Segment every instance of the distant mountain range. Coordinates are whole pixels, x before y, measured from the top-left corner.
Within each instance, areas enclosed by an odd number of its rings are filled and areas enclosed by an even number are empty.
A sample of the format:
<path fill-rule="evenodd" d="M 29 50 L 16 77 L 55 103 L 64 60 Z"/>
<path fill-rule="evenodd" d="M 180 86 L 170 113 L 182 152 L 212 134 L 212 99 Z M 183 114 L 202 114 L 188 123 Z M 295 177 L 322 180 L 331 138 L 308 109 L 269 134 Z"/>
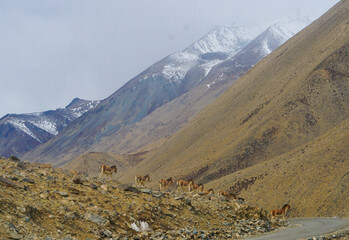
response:
<path fill-rule="evenodd" d="M 4 156 L 8 157 L 12 155 L 21 155 L 28 151 L 33 149 L 37 146 L 46 142 L 56 135 L 73 121 L 97 105 L 100 101 L 89 101 L 76 98 L 66 107 L 43 112 L 23 114 L 8 114 L 0 119 L 0 156 Z"/>
<path fill-rule="evenodd" d="M 310 22 L 300 22 L 275 25 L 260 35 L 235 25 L 228 27 L 222 27 L 216 28 L 181 52 L 172 54 L 156 63 L 131 80 L 109 97 L 101 102 L 98 106 L 87 113 L 62 131 L 48 143 L 40 146 L 24 156 L 27 160 L 36 161 L 48 161 L 57 166 L 62 166 L 81 154 L 97 150 L 112 151 L 118 153 L 125 153 L 136 150 L 159 140 L 165 136 L 169 136 L 179 129 L 182 125 L 221 94 L 235 80 L 246 72 L 251 67 L 294 34 Z M 193 110 L 178 122 L 172 118 L 169 128 L 161 130 L 161 134 L 155 136 L 150 129 L 143 131 L 136 126 L 147 120 L 144 118 L 150 115 L 161 107 L 179 100 L 181 96 L 190 98 L 191 93 L 193 98 L 186 104 L 176 106 L 163 113 L 164 115 L 153 122 L 154 129 L 161 129 L 161 120 L 172 114 L 179 114 L 184 108 Z M 127 129 L 137 127 L 138 135 L 134 138 L 132 132 Z M 230 71 L 234 71 L 234 76 L 229 75 Z M 126 133 L 129 137 L 125 138 Z"/>

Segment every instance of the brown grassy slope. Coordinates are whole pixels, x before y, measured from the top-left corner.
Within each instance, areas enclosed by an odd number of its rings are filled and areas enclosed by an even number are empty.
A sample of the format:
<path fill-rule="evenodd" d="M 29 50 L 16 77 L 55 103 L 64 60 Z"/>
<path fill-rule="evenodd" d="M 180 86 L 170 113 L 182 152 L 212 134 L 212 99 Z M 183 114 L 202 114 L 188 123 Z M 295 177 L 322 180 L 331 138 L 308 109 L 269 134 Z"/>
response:
<path fill-rule="evenodd" d="M 158 147 L 163 140 L 172 135 L 177 131 L 191 119 L 201 110 L 219 96 L 226 89 L 231 85 L 232 80 L 221 80 L 208 89 L 206 85 L 201 85 L 197 87 L 168 103 L 160 107 L 137 123 L 130 125 L 121 127 L 119 131 L 112 135 L 105 137 L 97 144 L 91 148 L 92 151 L 105 152 L 114 152 L 123 153 L 139 151 L 141 149 L 147 148 L 150 150 Z M 210 79 L 215 79 L 214 76 Z"/>
<path fill-rule="evenodd" d="M 152 156 L 144 161 L 121 180 L 129 181 L 136 172 L 151 172 L 154 179 L 169 176 L 193 178 L 199 182 L 208 182 L 239 170 L 278 156 L 287 152 L 321 135 L 338 124 L 349 116 L 346 106 L 348 106 L 348 89 L 347 60 L 348 52 L 346 46 L 340 52 L 335 52 L 349 43 L 349 9 L 349 1 L 341 1 L 327 13 L 270 55 L 258 64 L 241 78 L 215 102 L 208 107 L 170 139 Z"/>
<path fill-rule="evenodd" d="M 116 165 L 117 169 L 117 175 L 119 175 L 127 169 L 134 166 L 142 160 L 143 160 L 142 154 L 137 154 L 121 155 L 113 153 L 89 152 L 90 153 L 83 154 L 73 160 L 62 167 L 71 171 L 75 171 L 79 173 L 85 174 L 89 176 L 99 176 L 99 168 L 101 164 L 106 164 L 110 166 Z"/>
<path fill-rule="evenodd" d="M 290 215 L 296 217 L 300 216 L 304 217 L 317 216 L 336 216 L 349 217 L 349 160 L 348 156 L 349 142 L 349 120 L 347 120 L 320 137 L 296 149 L 276 158 L 224 177 L 210 183 L 208 187 L 220 188 L 227 190 L 229 189 L 243 197 L 250 203 L 258 204 L 266 209 L 271 210 L 277 207 L 281 208 L 285 203 L 289 203 L 292 208 Z"/>

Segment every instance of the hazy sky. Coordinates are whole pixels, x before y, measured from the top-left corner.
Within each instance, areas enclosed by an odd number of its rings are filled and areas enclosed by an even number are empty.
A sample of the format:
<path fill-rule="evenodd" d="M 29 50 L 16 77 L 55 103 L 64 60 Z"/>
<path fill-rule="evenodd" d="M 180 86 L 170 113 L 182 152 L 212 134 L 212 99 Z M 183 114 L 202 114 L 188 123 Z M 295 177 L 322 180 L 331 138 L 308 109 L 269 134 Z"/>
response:
<path fill-rule="evenodd" d="M 215 26 L 237 24 L 248 27 L 274 22 L 286 16 L 308 15 L 314 20 L 339 1 L 335 0 L 102 0 L 42 0 L 0 0 L 0 118 L 7 113 L 25 113 L 42 111 L 64 107 L 75 97 L 93 100 L 106 98 L 132 78 L 155 62 L 172 53 L 182 50 L 204 35 Z"/>

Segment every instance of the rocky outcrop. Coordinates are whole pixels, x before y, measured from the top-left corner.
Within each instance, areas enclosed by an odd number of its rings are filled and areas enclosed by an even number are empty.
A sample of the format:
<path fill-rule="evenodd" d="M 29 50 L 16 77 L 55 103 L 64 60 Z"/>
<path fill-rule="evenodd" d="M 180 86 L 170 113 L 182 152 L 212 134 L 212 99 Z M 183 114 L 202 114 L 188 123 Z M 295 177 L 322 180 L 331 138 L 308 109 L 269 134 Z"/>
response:
<path fill-rule="evenodd" d="M 139 189 L 119 183 L 113 180 L 109 181 L 75 175 L 65 170 L 53 168 L 47 165 L 20 162 L 2 158 L 0 162 L 0 183 L 4 183 L 0 189 L 0 236 L 8 236 L 12 239 L 121 239 L 125 237 L 136 239 L 170 239 L 174 238 L 187 239 L 212 239 L 239 238 L 256 235 L 271 231 L 282 226 L 287 226 L 286 222 L 279 220 L 270 220 L 266 211 L 258 207 L 218 198 L 218 196 L 206 196 L 168 192 L 160 192 L 153 189 L 143 188 Z M 78 176 L 79 181 L 75 182 Z"/>

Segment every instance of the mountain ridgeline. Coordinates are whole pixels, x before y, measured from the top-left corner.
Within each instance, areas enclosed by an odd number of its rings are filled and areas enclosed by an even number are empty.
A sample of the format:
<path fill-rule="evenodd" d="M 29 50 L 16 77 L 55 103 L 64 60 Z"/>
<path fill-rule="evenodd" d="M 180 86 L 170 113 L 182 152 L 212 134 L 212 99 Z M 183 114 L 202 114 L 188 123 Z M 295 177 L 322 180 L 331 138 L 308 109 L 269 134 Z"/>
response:
<path fill-rule="evenodd" d="M 123 153 L 140 150 L 152 144 L 163 140 L 177 131 L 196 114 L 215 99 L 229 87 L 231 83 L 242 75 L 256 63 L 289 38 L 288 33 L 296 34 L 295 29 L 301 30 L 308 22 L 302 21 L 293 24 L 294 28 L 289 29 L 287 24 L 278 24 L 284 31 L 272 32 L 273 26 L 260 35 L 236 26 L 216 28 L 183 51 L 171 55 L 156 63 L 131 80 L 109 97 L 103 101 L 95 108 L 76 121 L 59 134 L 50 142 L 42 145 L 24 156 L 27 160 L 36 161 L 47 161 L 57 166 L 61 166 L 82 154 L 92 151 Z"/>

